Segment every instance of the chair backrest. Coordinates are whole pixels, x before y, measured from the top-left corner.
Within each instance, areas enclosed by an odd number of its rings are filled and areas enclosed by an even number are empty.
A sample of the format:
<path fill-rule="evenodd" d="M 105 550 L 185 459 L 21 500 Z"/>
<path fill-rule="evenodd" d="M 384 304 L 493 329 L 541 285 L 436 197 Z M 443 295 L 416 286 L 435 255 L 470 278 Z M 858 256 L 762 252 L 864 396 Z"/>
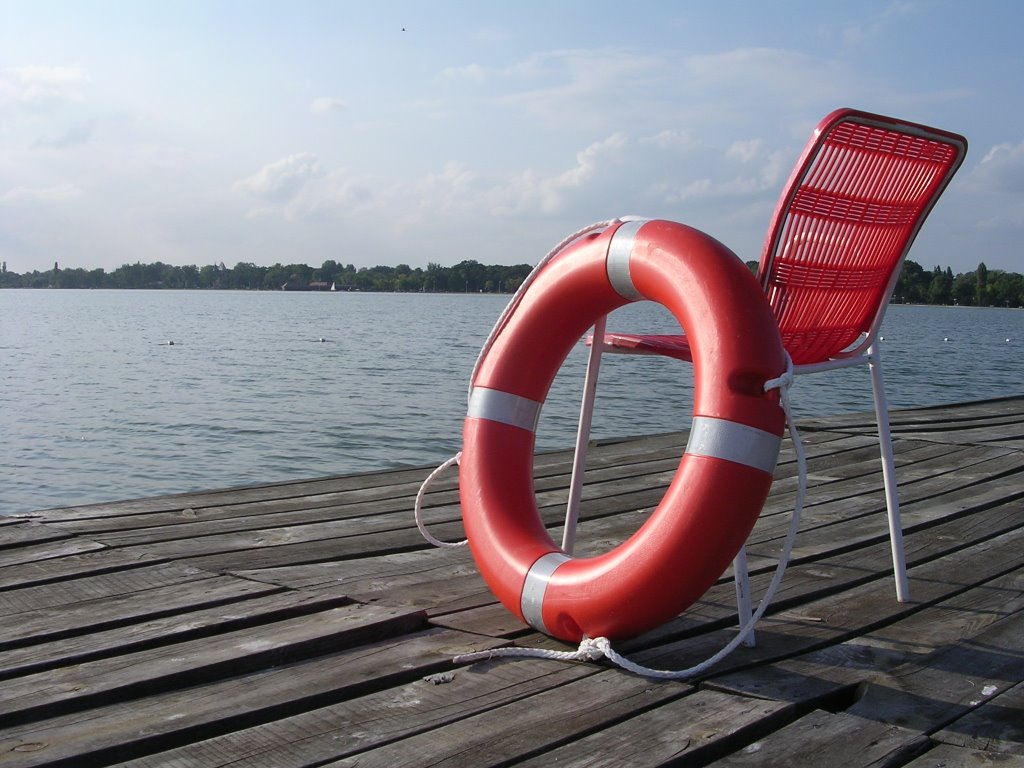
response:
<path fill-rule="evenodd" d="M 795 364 L 820 362 L 836 356 L 857 354 L 874 341 L 905 256 L 929 212 L 963 161 L 968 146 L 965 138 L 955 134 L 891 118 L 843 108 L 830 114 L 819 123 L 780 197 L 760 261 L 759 276 L 780 327 L 783 342 Z"/>

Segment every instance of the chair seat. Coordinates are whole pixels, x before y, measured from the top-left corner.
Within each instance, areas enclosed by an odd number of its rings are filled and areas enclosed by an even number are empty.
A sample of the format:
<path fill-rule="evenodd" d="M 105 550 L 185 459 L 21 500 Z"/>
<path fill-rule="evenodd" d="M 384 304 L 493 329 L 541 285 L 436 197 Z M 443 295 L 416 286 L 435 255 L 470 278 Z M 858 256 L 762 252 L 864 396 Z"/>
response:
<path fill-rule="evenodd" d="M 655 354 L 691 362 L 692 358 L 689 343 L 684 335 L 660 335 L 613 333 L 607 333 L 604 337 L 605 345 L 613 348 L 616 352 L 628 354 Z M 593 342 L 593 336 L 587 336 L 586 345 L 590 346 Z"/>

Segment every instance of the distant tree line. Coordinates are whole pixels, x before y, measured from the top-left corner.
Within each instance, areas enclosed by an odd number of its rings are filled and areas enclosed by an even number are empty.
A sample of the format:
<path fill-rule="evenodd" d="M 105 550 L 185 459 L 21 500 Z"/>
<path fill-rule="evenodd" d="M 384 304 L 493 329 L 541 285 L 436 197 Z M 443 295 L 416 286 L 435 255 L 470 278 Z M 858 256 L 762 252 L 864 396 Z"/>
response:
<path fill-rule="evenodd" d="M 405 264 L 356 268 L 353 264 L 343 265 L 329 259 L 317 268 L 302 264 L 263 266 L 240 262 L 231 269 L 222 264 L 199 267 L 194 265 L 174 266 L 158 262 L 151 264 L 136 263 L 123 265 L 109 273 L 102 269 L 60 268 L 57 263 L 52 270 L 19 274 L 7 271 L 5 264 L 0 274 L 0 288 L 65 288 L 279 290 L 287 286 L 291 289 L 328 288 L 333 285 L 337 291 L 510 293 L 516 290 L 531 270 L 531 265 L 483 265 L 471 259 L 449 267 L 430 262 L 426 269 Z"/>
<path fill-rule="evenodd" d="M 0 270 L 0 288 L 80 288 L 279 290 L 286 286 L 295 289 L 335 287 L 339 291 L 484 293 L 510 293 L 515 291 L 530 272 L 531 265 L 485 265 L 473 260 L 463 261 L 449 268 L 430 262 L 425 269 L 408 265 L 361 267 L 329 260 L 317 268 L 302 264 L 263 266 L 240 262 L 231 269 L 222 264 L 199 267 L 193 265 L 175 266 L 160 263 L 123 265 L 109 273 L 102 269 L 61 269 L 57 263 L 52 270 L 19 274 L 7 271 L 5 262 Z M 899 303 L 977 306 L 1024 307 L 1024 275 L 1000 270 L 988 270 L 983 262 L 975 270 L 954 275 L 950 267 L 927 270 L 913 260 L 905 260 L 892 300 Z M 757 263 L 748 262 L 753 270 Z"/>
<path fill-rule="evenodd" d="M 1018 273 L 987 269 L 985 263 L 980 263 L 976 270 L 955 275 L 950 268 L 942 269 L 936 266 L 930 273 L 911 260 L 906 260 L 893 295 L 893 300 L 903 303 L 977 306 L 1024 307 L 1024 276 Z"/>

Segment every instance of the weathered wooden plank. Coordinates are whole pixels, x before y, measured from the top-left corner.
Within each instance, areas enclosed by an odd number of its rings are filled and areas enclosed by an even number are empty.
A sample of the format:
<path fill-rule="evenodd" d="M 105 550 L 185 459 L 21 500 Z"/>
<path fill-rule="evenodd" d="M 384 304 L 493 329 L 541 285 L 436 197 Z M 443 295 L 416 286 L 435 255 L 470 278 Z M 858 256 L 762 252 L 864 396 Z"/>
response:
<path fill-rule="evenodd" d="M 951 449 L 946 445 L 929 449 L 926 444 L 915 441 L 895 441 L 894 446 L 898 483 L 901 494 L 914 490 L 914 486 L 923 481 L 940 481 L 952 485 L 964 485 L 972 480 L 1018 471 L 1020 453 L 1001 446 L 963 446 Z M 813 462 L 809 462 L 809 491 L 807 500 L 811 507 L 822 501 L 835 502 L 853 497 L 867 490 L 873 491 L 881 488 L 881 465 L 878 456 L 869 455 L 860 466 L 837 468 L 832 476 L 823 478 L 815 471 Z M 795 474 L 792 480 L 784 479 L 774 485 L 767 509 L 791 509 L 797 490 Z"/>
<path fill-rule="evenodd" d="M 61 581 L 21 587 L 14 584 L 7 591 L 0 591 L 0 616 L 7 616 L 23 612 L 69 605 L 85 601 L 146 591 L 172 585 L 182 585 L 192 581 L 207 579 L 212 574 L 198 568 L 170 563 L 166 563 L 107 572 L 101 572 Z M 116 562 L 120 559 L 114 553 L 108 552 Z"/>
<path fill-rule="evenodd" d="M 36 544 L 66 538 L 71 534 L 63 532 L 52 526 L 38 524 L 27 520 L 0 515 L 0 550 L 16 547 L 20 548 L 30 544 Z"/>
<path fill-rule="evenodd" d="M 715 674 L 741 666 L 767 663 L 829 645 L 839 643 L 893 622 L 968 589 L 996 578 L 1019 567 L 1019 554 L 1024 538 L 1024 530 L 1017 529 L 1008 533 L 952 553 L 940 560 L 922 564 L 910 569 L 909 575 L 914 604 L 898 603 L 888 594 L 887 586 L 872 582 L 803 604 L 801 612 L 812 620 L 769 617 L 758 626 L 758 647 L 739 649 L 719 664 Z M 706 658 L 726 644 L 732 633 L 717 631 L 639 650 L 639 640 L 621 644 L 624 649 L 637 649 L 632 656 L 638 663 L 658 669 L 684 669 Z M 516 644 L 544 641 L 537 635 L 528 635 Z"/>
<path fill-rule="evenodd" d="M 1012 502 L 1024 496 L 1024 486 L 1006 482 L 1008 475 L 1024 477 L 1024 453 L 994 458 L 976 468 L 973 483 L 966 473 L 960 478 L 949 473 L 900 484 L 901 515 L 905 532 L 916 528 L 987 506 Z M 837 500 L 832 499 L 807 509 L 794 550 L 794 560 L 810 558 L 835 549 L 837 540 L 852 546 L 888 537 L 884 492 L 876 486 L 859 494 Z M 752 567 L 761 567 L 756 560 L 767 555 L 764 545 L 776 545 L 785 535 L 784 521 L 768 520 L 755 530 L 748 544 L 748 555 L 752 560 Z M 855 526 L 836 524 L 856 521 Z"/>
<path fill-rule="evenodd" d="M 8 621 L 0 625 L 0 650 L 96 631 L 111 627 L 235 601 L 279 591 L 279 587 L 232 577 L 211 577 L 203 580 L 178 583 L 168 586 L 64 604 L 59 606 L 18 613 L 15 621 Z"/>
<path fill-rule="evenodd" d="M 1024 755 L 963 748 L 948 744 L 939 744 L 923 755 L 906 764 L 907 768 L 1024 768 Z"/>
<path fill-rule="evenodd" d="M 979 584 L 908 616 L 893 624 L 877 628 L 858 637 L 855 642 L 873 648 L 908 655 L 908 660 L 919 660 L 937 651 L 977 637 L 997 623 L 1024 611 L 1024 572 L 1019 568 Z"/>
<path fill-rule="evenodd" d="M 816 711 L 728 756 L 715 763 L 722 768 L 737 768 L 748 766 L 789 768 L 831 766 L 841 766 L 845 768 L 899 766 L 928 749 L 929 741 L 926 736 L 892 724 L 882 723 L 845 713 L 832 713 Z"/>
<path fill-rule="evenodd" d="M 372 536 L 349 536 L 340 538 L 321 540 L 314 539 L 298 543 L 210 552 L 204 555 L 181 553 L 182 563 L 215 571 L 241 571 L 292 565 L 314 563 L 424 549 L 426 545 L 418 531 L 404 528 L 379 533 Z M 454 522 L 433 527 L 431 532 L 443 540 L 458 540 L 462 535 L 462 524 Z M 168 550 L 166 556 L 173 556 L 173 550 Z"/>
<path fill-rule="evenodd" d="M 1024 757 L 1024 684 L 1018 683 L 1007 690 L 986 693 L 985 686 L 981 687 L 982 703 L 978 706 L 932 735 L 935 740 L 952 745 L 1001 754 L 1011 753 Z M 982 647 L 979 652 L 992 653 L 993 649 Z M 1024 654 L 1018 654 L 1018 662 L 1024 665 Z"/>
<path fill-rule="evenodd" d="M 857 697 L 845 707 L 850 713 L 894 723 L 928 734 L 947 722 L 961 717 L 1015 684 L 1013 675 L 1024 676 L 1024 665 L 1020 665 L 1020 629 L 1024 616 L 1024 595 L 1019 588 L 1024 576 L 1019 570 L 959 593 L 925 611 L 914 612 L 898 621 L 837 644 L 763 666 L 715 675 L 705 684 L 714 689 L 793 702 L 799 702 L 856 687 Z M 976 653 L 978 643 L 987 651 Z"/>
<path fill-rule="evenodd" d="M 894 443 L 894 458 L 898 477 L 906 481 L 916 477 L 953 471 L 960 466 L 1011 452 L 994 446 L 952 445 L 925 441 L 899 440 Z M 829 492 L 829 484 L 858 476 L 877 477 L 881 471 L 879 446 L 876 439 L 870 437 L 870 444 L 862 449 L 838 453 L 819 453 L 817 448 L 809 449 L 807 457 L 808 483 L 821 494 Z M 772 489 L 772 497 L 788 494 L 795 495 L 799 483 L 796 462 L 777 467 Z M 783 503 L 792 504 L 787 499 Z"/>
<path fill-rule="evenodd" d="M 493 600 L 477 607 L 465 608 L 450 612 L 432 611 L 428 613 L 432 625 L 458 629 L 497 638 L 515 638 L 528 633 L 531 629 L 516 617 L 501 604 Z"/>
<path fill-rule="evenodd" d="M 0 569 L 26 563 L 35 563 L 45 560 L 65 557 L 69 555 L 96 551 L 106 549 L 104 545 L 98 542 L 79 537 L 63 537 L 23 547 L 0 549 Z"/>
<path fill-rule="evenodd" d="M 342 588 L 364 592 L 394 588 L 398 589 L 419 583 L 432 583 L 477 572 L 468 549 L 464 547 L 457 549 L 440 549 L 430 548 L 366 558 L 245 570 L 231 571 L 239 576 L 296 589 Z"/>
<path fill-rule="evenodd" d="M 525 768 L 546 768 L 555 764 L 561 768 L 619 768 L 628 762 L 629 767 L 676 765 L 705 765 L 788 723 L 795 715 L 795 708 L 787 704 L 727 695 L 712 691 L 700 691 L 692 695 L 674 700 L 517 764 Z"/>
<path fill-rule="evenodd" d="M 889 414 L 891 424 L 902 426 L 927 425 L 948 425 L 948 429 L 955 430 L 959 424 L 991 419 L 1019 420 L 1024 417 L 1024 404 L 1019 396 L 958 403 L 942 404 L 923 407 L 891 410 Z M 854 427 L 869 431 L 875 429 L 874 414 L 868 411 L 800 420 L 801 428 L 829 429 Z"/>
<path fill-rule="evenodd" d="M 496 641 L 452 631 L 435 629 L 343 650 L 308 661 L 148 695 L 130 701 L 112 701 L 97 707 L 0 730 L 0 755 L 4 755 L 4 768 L 25 768 L 42 765 L 105 765 L 171 749 L 186 743 L 269 722 L 400 685 L 434 673 L 451 669 L 451 655 L 494 648 Z"/>
<path fill-rule="evenodd" d="M 5 682 L 0 688 L 0 727 L 29 722 L 118 701 L 124 701 L 152 692 L 188 686 L 289 663 L 383 638 L 404 634 L 424 627 L 424 615 L 385 607 L 350 605 L 216 636 L 79 664 L 71 667 L 32 674 Z"/>
<path fill-rule="evenodd" d="M 346 596 L 325 590 L 319 593 L 273 592 L 265 596 L 252 596 L 247 599 L 208 607 L 194 604 L 188 612 L 162 616 L 148 616 L 146 620 L 109 629 L 92 629 L 86 634 L 70 636 L 0 652 L 0 679 L 4 679 L 157 647 L 224 633 L 338 607 L 353 602 Z"/>
<path fill-rule="evenodd" d="M 298 589 L 343 589 L 359 601 L 409 607 L 427 611 L 429 616 L 494 603 L 494 598 L 478 574 L 467 549 L 439 550 L 433 548 L 353 560 L 336 561 L 297 566 L 238 571 L 237 574 L 246 578 Z"/>
<path fill-rule="evenodd" d="M 440 728 L 387 744 L 373 750 L 323 764 L 327 766 L 393 767 L 429 765 L 435 767 L 506 765 L 515 760 L 529 757 L 595 731 L 605 729 L 619 721 L 690 692 L 692 688 L 681 683 L 648 681 L 614 672 L 606 672 L 573 681 L 553 691 L 548 691 L 473 715 Z"/>
<path fill-rule="evenodd" d="M 471 673 L 460 671 L 425 676 L 395 687 L 180 747 L 169 751 L 143 757 L 121 764 L 120 768 L 163 768 L 167 766 L 190 766 L 194 768 L 304 768 L 321 765 L 324 761 L 354 754 L 532 696 L 542 691 L 554 690 L 574 680 L 600 673 L 596 668 L 534 660 L 527 660 L 515 665 L 500 665 Z"/>
<path fill-rule="evenodd" d="M 979 635 L 938 650 L 925 659 L 909 661 L 866 686 L 861 697 L 848 711 L 869 718 L 906 727 L 922 733 L 930 733 L 980 707 L 1001 691 L 1007 690 L 1024 681 L 1024 612 L 1019 612 L 1000 621 Z"/>
<path fill-rule="evenodd" d="M 89 576 L 117 573 L 124 574 L 133 569 L 148 567 L 155 564 L 132 553 L 104 548 L 87 552 L 48 559 L 37 562 L 26 562 L 0 568 L 0 594 L 5 590 L 17 589 L 68 581 Z M 189 568 L 194 566 L 183 565 L 174 567 Z"/>

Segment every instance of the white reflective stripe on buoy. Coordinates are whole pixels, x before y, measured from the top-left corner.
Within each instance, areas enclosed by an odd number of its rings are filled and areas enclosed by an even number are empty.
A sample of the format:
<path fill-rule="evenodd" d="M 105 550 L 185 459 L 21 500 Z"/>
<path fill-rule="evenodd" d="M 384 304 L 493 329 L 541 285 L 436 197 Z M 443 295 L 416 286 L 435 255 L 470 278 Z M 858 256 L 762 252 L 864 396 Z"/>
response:
<path fill-rule="evenodd" d="M 499 422 L 535 432 L 542 403 L 523 397 L 497 390 L 474 386 L 470 395 L 467 416 Z"/>
<path fill-rule="evenodd" d="M 568 555 L 561 552 L 551 552 L 542 556 L 535 562 L 526 575 L 521 597 L 521 610 L 524 618 L 529 625 L 546 634 L 550 635 L 543 621 L 542 614 L 544 596 L 551 577 L 559 566 L 571 559 Z"/>
<path fill-rule="evenodd" d="M 774 434 L 733 421 L 711 417 L 698 416 L 693 418 L 689 437 L 685 453 L 693 455 L 717 458 L 748 466 L 769 473 L 773 472 L 777 461 L 782 438 Z"/>
<path fill-rule="evenodd" d="M 630 271 L 630 259 L 638 230 L 649 221 L 645 219 L 625 222 L 618 228 L 612 236 L 606 259 L 606 269 L 609 280 L 613 289 L 623 297 L 631 301 L 639 300 L 644 298 L 636 288 L 631 278 Z"/>

